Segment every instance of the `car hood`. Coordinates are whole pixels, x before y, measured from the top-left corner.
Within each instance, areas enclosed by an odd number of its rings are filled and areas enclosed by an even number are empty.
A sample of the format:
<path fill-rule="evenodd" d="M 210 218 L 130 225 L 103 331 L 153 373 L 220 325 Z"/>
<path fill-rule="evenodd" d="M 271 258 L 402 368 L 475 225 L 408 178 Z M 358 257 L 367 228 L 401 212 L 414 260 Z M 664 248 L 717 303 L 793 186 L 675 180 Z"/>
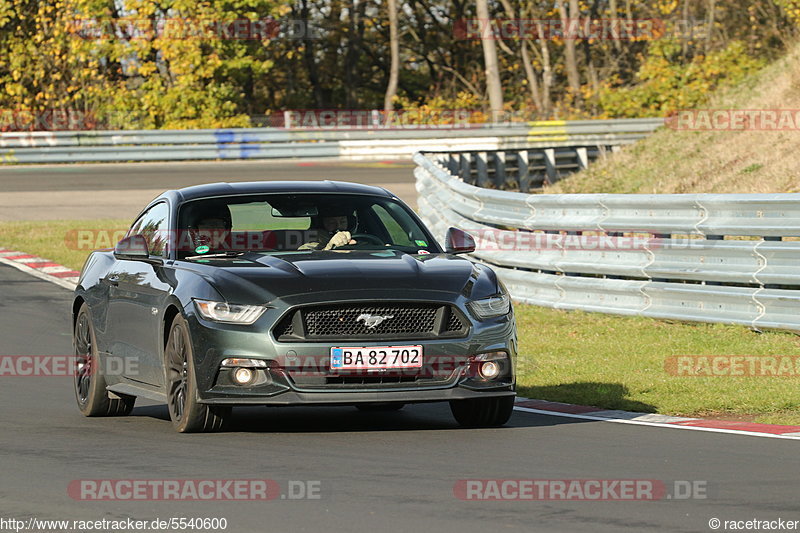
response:
<path fill-rule="evenodd" d="M 344 251 L 289 253 L 269 255 L 251 254 L 234 259 L 210 260 L 204 264 L 192 263 L 192 267 L 204 276 L 227 301 L 240 303 L 265 302 L 288 296 L 322 292 L 367 290 L 392 292 L 391 298 L 400 298 L 407 291 L 441 291 L 462 294 L 467 297 L 475 297 L 475 291 L 491 295 L 498 291 L 497 282 L 493 272 L 485 266 L 475 264 L 465 258 L 446 254 L 415 255 L 390 250 L 374 252 L 356 251 Z"/>

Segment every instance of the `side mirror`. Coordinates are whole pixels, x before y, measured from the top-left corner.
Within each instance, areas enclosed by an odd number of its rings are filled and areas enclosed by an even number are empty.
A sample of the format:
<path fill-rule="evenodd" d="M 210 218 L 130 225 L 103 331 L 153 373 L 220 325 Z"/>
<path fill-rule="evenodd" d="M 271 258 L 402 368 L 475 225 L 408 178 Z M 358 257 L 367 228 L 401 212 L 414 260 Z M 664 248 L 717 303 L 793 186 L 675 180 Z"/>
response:
<path fill-rule="evenodd" d="M 447 230 L 446 236 L 445 251 L 452 254 L 466 253 L 470 253 L 475 251 L 476 246 L 474 238 L 466 232 L 457 228 L 452 227 Z"/>
<path fill-rule="evenodd" d="M 116 244 L 114 251 L 114 255 L 117 259 L 124 260 L 142 260 L 147 261 L 150 257 L 147 242 L 143 235 L 137 234 L 123 239 Z"/>

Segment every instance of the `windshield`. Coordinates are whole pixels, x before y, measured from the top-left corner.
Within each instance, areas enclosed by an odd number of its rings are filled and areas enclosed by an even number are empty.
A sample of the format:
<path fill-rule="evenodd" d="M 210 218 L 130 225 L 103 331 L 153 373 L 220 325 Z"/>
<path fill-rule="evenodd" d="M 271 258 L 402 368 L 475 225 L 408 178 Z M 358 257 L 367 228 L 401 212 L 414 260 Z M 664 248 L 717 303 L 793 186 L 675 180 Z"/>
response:
<path fill-rule="evenodd" d="M 247 195 L 201 199 L 187 202 L 181 206 L 178 216 L 179 229 L 177 247 L 179 259 L 227 255 L 235 256 L 247 252 L 278 253 L 300 253 L 354 250 L 396 250 L 417 254 L 437 253 L 441 251 L 404 205 L 389 198 L 364 195 L 329 194 L 273 194 L 269 195 Z"/>

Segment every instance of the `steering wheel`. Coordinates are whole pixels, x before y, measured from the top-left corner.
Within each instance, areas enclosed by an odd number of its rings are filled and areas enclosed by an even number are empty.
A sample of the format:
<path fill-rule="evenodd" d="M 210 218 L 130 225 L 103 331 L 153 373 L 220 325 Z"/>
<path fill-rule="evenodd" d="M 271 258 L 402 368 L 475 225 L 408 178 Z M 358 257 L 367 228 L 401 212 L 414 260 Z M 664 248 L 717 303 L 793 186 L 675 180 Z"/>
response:
<path fill-rule="evenodd" d="M 352 246 L 357 246 L 361 241 L 365 240 L 382 247 L 386 244 L 382 240 L 374 235 L 364 233 L 358 233 L 350 235 L 352 239 L 357 241 L 356 245 L 349 245 Z"/>

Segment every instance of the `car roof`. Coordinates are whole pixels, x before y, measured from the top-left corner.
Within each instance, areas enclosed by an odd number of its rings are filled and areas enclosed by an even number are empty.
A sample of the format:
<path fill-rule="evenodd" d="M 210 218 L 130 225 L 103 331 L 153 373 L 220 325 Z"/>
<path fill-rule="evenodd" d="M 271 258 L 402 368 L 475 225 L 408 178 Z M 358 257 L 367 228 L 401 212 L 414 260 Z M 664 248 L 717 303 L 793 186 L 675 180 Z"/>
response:
<path fill-rule="evenodd" d="M 165 192 L 159 198 L 171 196 L 179 203 L 200 198 L 251 194 L 290 193 L 317 193 L 362 194 L 386 197 L 396 196 L 384 188 L 354 183 L 325 180 L 319 181 L 273 181 L 239 182 L 232 183 L 224 182 L 204 184 Z"/>

